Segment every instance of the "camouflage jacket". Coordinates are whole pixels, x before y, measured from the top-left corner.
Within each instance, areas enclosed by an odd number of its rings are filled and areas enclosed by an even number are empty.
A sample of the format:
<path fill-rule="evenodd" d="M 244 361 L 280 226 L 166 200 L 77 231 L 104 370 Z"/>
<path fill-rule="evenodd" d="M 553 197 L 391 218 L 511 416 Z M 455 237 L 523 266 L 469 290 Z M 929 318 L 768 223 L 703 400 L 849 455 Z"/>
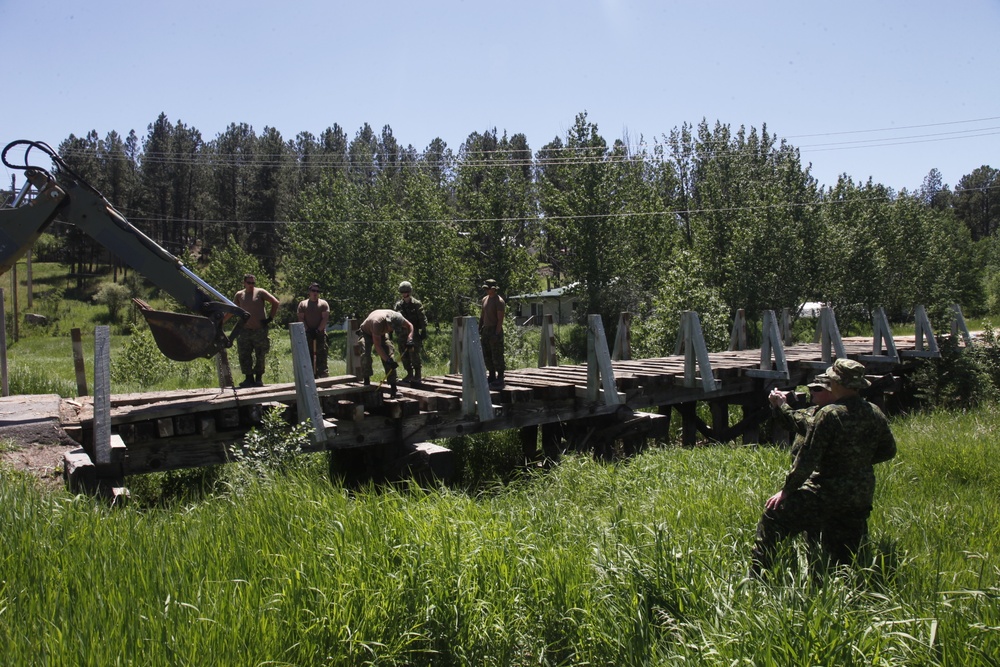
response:
<path fill-rule="evenodd" d="M 416 331 L 420 331 L 426 329 L 427 325 L 427 318 L 422 303 L 418 300 L 411 297 L 408 303 L 405 299 L 398 300 L 392 309 L 401 313 L 406 319 L 410 321 Z"/>
<path fill-rule="evenodd" d="M 813 415 L 812 424 L 786 478 L 783 489 L 787 494 L 804 485 L 821 492 L 832 500 L 846 504 L 870 506 L 875 484 L 873 465 L 893 458 L 896 453 L 896 443 L 884 414 L 875 406 L 857 395 L 819 408 Z"/>
<path fill-rule="evenodd" d="M 806 441 L 806 436 L 813 423 L 815 413 L 819 406 L 813 405 L 799 409 L 793 409 L 786 402 L 776 408 L 772 408 L 772 414 L 776 421 L 794 435 L 791 450 L 793 460 Z"/>

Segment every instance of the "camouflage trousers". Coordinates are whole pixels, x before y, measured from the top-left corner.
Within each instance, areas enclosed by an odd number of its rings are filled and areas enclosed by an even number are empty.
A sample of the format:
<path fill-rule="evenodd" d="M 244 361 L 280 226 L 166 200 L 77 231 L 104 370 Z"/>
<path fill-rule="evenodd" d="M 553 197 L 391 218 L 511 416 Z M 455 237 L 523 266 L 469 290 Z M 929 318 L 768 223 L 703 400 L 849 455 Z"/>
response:
<path fill-rule="evenodd" d="M 314 355 L 314 377 L 321 378 L 328 376 L 328 351 L 327 334 L 325 330 L 315 330 L 305 329 L 307 345 Z"/>
<path fill-rule="evenodd" d="M 408 374 L 414 371 L 421 371 L 422 367 L 422 362 L 420 354 L 421 346 L 421 341 L 414 335 L 413 343 L 409 348 L 406 344 L 406 337 L 401 337 L 397 338 L 397 343 L 401 352 L 401 363 Z"/>
<path fill-rule="evenodd" d="M 496 333 L 495 328 L 480 329 L 480 335 L 486 369 L 490 373 L 502 373 L 506 370 L 504 355 L 504 338 L 503 333 Z"/>
<path fill-rule="evenodd" d="M 870 498 L 866 504 L 847 504 L 825 497 L 821 490 L 813 487 L 803 486 L 784 498 L 782 505 L 774 510 L 766 509 L 757 524 L 756 539 L 752 554 L 752 570 L 757 573 L 771 568 L 778 545 L 785 540 L 805 532 L 811 549 L 814 553 L 817 539 L 824 555 L 834 565 L 850 564 L 859 551 L 868 533 L 867 519 L 871 511 Z M 812 558 L 822 554 L 811 553 Z"/>
<path fill-rule="evenodd" d="M 373 358 L 374 350 L 373 337 L 369 334 L 362 334 L 363 347 L 361 359 L 362 372 L 363 378 L 371 378 L 373 374 Z M 383 336 L 382 341 L 382 345 L 387 354 L 389 359 L 393 359 L 395 351 L 391 341 L 388 336 Z M 384 361 L 381 362 L 386 373 L 385 380 L 391 384 L 396 381 L 396 374 L 395 369 L 390 371 L 390 366 Z"/>
<path fill-rule="evenodd" d="M 265 358 L 270 348 L 270 344 L 267 326 L 258 329 L 244 329 L 237 338 L 237 346 L 240 369 L 244 376 L 263 375 L 265 368 Z"/>

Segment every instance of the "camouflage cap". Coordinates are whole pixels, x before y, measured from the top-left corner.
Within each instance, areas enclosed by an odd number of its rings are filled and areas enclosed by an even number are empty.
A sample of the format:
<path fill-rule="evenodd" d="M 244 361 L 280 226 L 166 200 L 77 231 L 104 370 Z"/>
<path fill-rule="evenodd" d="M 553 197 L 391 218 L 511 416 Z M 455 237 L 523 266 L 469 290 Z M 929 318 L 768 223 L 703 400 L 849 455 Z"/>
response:
<path fill-rule="evenodd" d="M 814 380 L 807 384 L 807 388 L 811 391 L 820 390 L 829 390 L 831 382 L 829 377 L 822 374 L 817 376 Z"/>
<path fill-rule="evenodd" d="M 492 279 L 487 279 L 482 286 L 482 289 L 488 289 L 492 288 L 494 289 L 498 289 L 498 284 L 496 280 Z"/>
<path fill-rule="evenodd" d="M 412 284 L 408 281 L 404 281 L 399 284 L 398 289 L 399 293 L 408 293 L 412 292 Z"/>
<path fill-rule="evenodd" d="M 858 361 L 847 359 L 837 359 L 825 372 L 816 378 L 818 381 L 822 376 L 830 380 L 850 389 L 862 389 L 870 386 L 870 382 L 865 378 L 865 367 Z"/>

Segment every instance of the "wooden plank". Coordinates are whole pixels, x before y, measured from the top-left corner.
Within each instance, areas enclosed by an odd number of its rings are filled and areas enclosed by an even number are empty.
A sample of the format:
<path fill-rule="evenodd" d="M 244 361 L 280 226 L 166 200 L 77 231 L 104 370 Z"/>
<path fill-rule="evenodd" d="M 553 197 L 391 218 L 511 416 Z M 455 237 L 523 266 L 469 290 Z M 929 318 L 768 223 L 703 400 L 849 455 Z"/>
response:
<path fill-rule="evenodd" d="M 78 396 L 84 396 L 88 394 L 87 378 L 83 352 L 82 339 L 82 331 L 78 328 L 72 328 L 71 333 L 72 348 L 74 363 L 74 368 L 76 379 Z"/>
<path fill-rule="evenodd" d="M 111 460 L 110 352 L 110 332 L 108 326 L 99 326 L 95 328 L 94 394 L 93 401 L 94 411 L 93 438 L 92 443 L 94 464 L 99 467 L 110 464 Z"/>

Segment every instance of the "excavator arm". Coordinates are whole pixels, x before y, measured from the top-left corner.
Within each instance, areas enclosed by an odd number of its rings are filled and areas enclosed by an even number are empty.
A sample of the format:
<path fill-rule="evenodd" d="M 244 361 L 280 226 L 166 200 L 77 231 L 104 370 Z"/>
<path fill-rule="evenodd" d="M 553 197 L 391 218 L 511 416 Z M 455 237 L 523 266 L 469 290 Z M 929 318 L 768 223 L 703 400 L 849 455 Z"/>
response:
<path fill-rule="evenodd" d="M 250 315 L 197 276 L 179 260 L 136 228 L 110 204 L 102 194 L 83 180 L 47 144 L 18 140 L 7 145 L 0 156 L 7 167 L 25 171 L 26 185 L 14 198 L 10 206 L 0 207 L 0 275 L 10 269 L 57 217 L 75 225 L 174 298 L 194 314 L 188 314 L 154 310 L 140 300 L 134 300 L 145 318 L 160 350 L 170 359 L 185 361 L 212 356 L 222 349 L 230 347 Z M 10 164 L 6 158 L 10 148 L 26 144 L 25 163 L 32 148 L 46 153 L 56 166 L 55 175 L 36 166 Z M 223 322 L 228 316 L 235 316 L 237 323 L 228 337 L 223 328 Z M 26 197 L 29 185 L 35 188 L 36 196 L 29 202 Z"/>

